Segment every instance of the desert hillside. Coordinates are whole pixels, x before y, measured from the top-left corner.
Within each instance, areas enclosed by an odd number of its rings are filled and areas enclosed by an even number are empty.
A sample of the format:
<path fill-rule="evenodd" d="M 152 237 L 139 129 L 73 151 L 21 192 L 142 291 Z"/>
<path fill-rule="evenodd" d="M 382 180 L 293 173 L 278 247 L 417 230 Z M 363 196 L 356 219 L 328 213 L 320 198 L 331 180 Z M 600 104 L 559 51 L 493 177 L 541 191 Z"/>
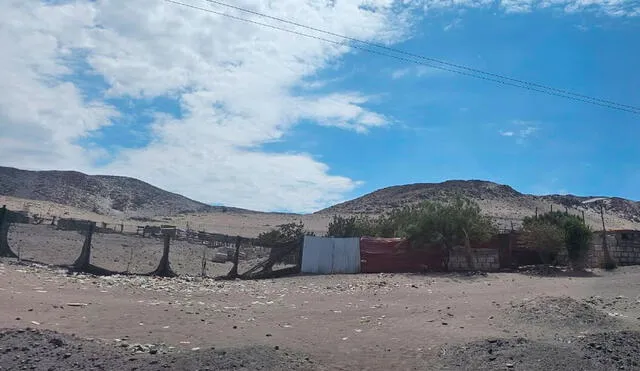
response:
<path fill-rule="evenodd" d="M 219 209 L 161 189 L 136 179 L 127 177 L 98 175 L 87 175 L 79 172 L 69 171 L 29 171 L 6 167 L 0 167 L 0 195 L 32 200 L 52 202 L 76 208 L 103 215 L 118 216 L 140 216 L 173 215 L 185 212 L 205 212 Z"/>
<path fill-rule="evenodd" d="M 253 237 L 283 223 L 302 221 L 308 229 L 318 234 L 324 234 L 328 223 L 334 214 L 348 215 L 359 214 L 377 215 L 391 209 L 426 200 L 446 201 L 459 194 L 477 202 L 485 213 L 495 218 L 499 225 L 504 229 L 519 225 L 523 217 L 549 210 L 567 210 L 578 215 L 584 213 L 587 223 L 597 229 L 601 228 L 599 209 L 595 204 L 583 204 L 589 197 L 566 195 L 538 196 L 523 194 L 508 186 L 480 180 L 455 180 L 438 183 L 422 183 L 385 188 L 308 215 L 256 212 L 228 207 L 213 207 L 158 188 L 136 179 L 113 176 L 91 176 L 76 172 L 54 171 L 29 171 L 0 167 L 0 202 L 15 210 L 26 210 L 31 213 L 48 217 L 57 216 L 80 218 L 109 223 L 122 223 L 133 231 L 138 224 L 169 224 L 220 233 Z M 607 229 L 640 229 L 640 202 L 613 197 L 607 200 L 605 218 Z"/>
<path fill-rule="evenodd" d="M 524 216 L 535 215 L 536 209 L 540 212 L 549 211 L 551 208 L 580 215 L 584 212 L 586 221 L 594 228 L 601 228 L 599 205 L 595 203 L 582 203 L 596 196 L 552 195 L 537 196 L 520 193 L 509 186 L 481 180 L 451 180 L 440 183 L 421 183 L 384 188 L 355 199 L 322 210 L 317 213 L 322 215 L 345 214 L 379 214 L 392 209 L 421 202 L 426 200 L 439 201 L 447 201 L 458 195 L 474 200 L 479 204 L 484 213 L 495 218 L 503 228 L 508 228 L 511 224 L 518 225 Z M 606 202 L 605 220 L 608 228 L 621 229 L 640 229 L 640 202 L 614 197 L 607 197 Z"/>

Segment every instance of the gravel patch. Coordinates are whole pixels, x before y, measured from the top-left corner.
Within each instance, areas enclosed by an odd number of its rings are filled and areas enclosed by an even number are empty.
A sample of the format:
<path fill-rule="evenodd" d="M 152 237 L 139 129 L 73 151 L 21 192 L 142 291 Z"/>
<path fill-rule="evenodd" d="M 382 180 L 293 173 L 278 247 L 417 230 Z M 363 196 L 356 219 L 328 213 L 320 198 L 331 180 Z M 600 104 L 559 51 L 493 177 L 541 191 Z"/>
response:
<path fill-rule="evenodd" d="M 205 349 L 195 348 L 184 351 L 174 350 L 161 345 L 143 344 L 110 343 L 83 339 L 47 330 L 20 329 L 0 330 L 0 370 L 155 370 L 315 370 L 315 365 L 308 357 L 275 347 L 250 347 L 230 349 Z"/>

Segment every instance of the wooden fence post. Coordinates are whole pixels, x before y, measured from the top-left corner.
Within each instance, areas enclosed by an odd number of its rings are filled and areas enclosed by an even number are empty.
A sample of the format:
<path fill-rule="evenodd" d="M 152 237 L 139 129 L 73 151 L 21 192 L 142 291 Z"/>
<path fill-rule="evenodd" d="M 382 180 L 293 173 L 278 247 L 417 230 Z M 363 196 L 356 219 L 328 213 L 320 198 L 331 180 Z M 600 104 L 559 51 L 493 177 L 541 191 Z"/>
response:
<path fill-rule="evenodd" d="M 94 232 L 95 224 L 94 222 L 89 222 L 87 233 L 80 255 L 73 264 L 74 270 L 81 271 L 86 271 L 90 265 L 91 249 L 92 237 Z"/>
<path fill-rule="evenodd" d="M 602 247 L 604 256 L 605 264 L 605 269 L 610 269 L 615 267 L 615 264 L 611 258 L 607 243 L 605 222 L 604 219 L 604 206 L 601 202 L 600 209 L 602 225 Z"/>
<path fill-rule="evenodd" d="M 8 234 L 10 223 L 7 219 L 7 208 L 4 204 L 0 210 L 0 257 L 19 258 L 11 249 L 8 242 Z"/>
<path fill-rule="evenodd" d="M 170 243 L 171 237 L 169 233 L 164 233 L 164 244 L 163 255 L 157 269 L 150 274 L 163 277 L 175 277 L 178 275 L 171 270 L 169 259 Z"/>
<path fill-rule="evenodd" d="M 230 278 L 237 278 L 238 276 L 239 253 L 241 242 L 241 237 L 237 235 L 235 246 L 235 253 L 233 259 L 233 266 L 227 276 Z"/>

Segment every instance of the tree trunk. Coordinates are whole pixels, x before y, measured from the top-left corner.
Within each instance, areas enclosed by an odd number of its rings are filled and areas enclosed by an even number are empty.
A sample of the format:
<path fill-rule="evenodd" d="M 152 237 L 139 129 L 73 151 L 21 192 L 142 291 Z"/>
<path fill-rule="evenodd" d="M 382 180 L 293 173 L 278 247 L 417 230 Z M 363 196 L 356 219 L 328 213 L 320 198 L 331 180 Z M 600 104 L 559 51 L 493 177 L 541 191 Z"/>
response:
<path fill-rule="evenodd" d="M 241 240 L 240 236 L 237 236 L 235 246 L 235 251 L 233 259 L 233 266 L 229 273 L 226 275 L 230 278 L 237 278 L 238 276 L 239 253 L 240 248 Z"/>
<path fill-rule="evenodd" d="M 442 262 L 444 271 L 447 272 L 449 271 L 449 266 L 451 251 L 451 249 L 446 241 L 443 241 L 444 249 L 443 256 L 442 254 L 443 260 Z"/>
<path fill-rule="evenodd" d="M 470 243 L 469 237 L 467 231 L 463 227 L 463 232 L 465 236 L 465 255 L 467 263 L 467 266 L 470 271 L 475 271 L 476 269 L 475 263 L 473 258 L 473 254 Z"/>
<path fill-rule="evenodd" d="M 606 230 L 604 218 L 604 206 L 601 202 L 600 206 L 602 225 L 602 246 L 604 257 L 605 263 L 605 267 L 606 269 L 610 269 L 615 267 L 615 264 L 611 258 L 607 243 L 606 234 Z"/>
<path fill-rule="evenodd" d="M 159 264 L 155 271 L 150 274 L 153 275 L 163 277 L 175 277 L 178 275 L 174 272 L 173 272 L 170 266 L 169 258 L 170 244 L 171 237 L 168 233 L 164 235 L 164 244 L 163 255 Z"/>
<path fill-rule="evenodd" d="M 0 210 L 0 257 L 19 258 L 11 249 L 8 242 L 8 234 L 10 223 L 7 219 L 7 210 L 5 204 Z"/>
<path fill-rule="evenodd" d="M 92 237 L 95 227 L 95 223 L 89 223 L 89 225 L 86 237 L 80 255 L 73 264 L 74 270 L 81 271 L 86 271 L 87 267 L 89 267 L 90 263 L 91 249 Z"/>
<path fill-rule="evenodd" d="M 206 257 L 206 253 L 207 245 L 203 244 L 202 247 L 202 255 L 201 272 L 201 276 L 204 277 L 206 276 L 207 264 Z"/>

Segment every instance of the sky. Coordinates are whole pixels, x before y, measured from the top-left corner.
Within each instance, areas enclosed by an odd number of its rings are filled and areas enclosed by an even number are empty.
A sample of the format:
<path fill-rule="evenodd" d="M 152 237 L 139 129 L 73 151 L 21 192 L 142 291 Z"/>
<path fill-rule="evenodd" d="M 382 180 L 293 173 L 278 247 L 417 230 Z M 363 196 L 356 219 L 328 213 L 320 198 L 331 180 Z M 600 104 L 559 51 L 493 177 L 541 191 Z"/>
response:
<path fill-rule="evenodd" d="M 361 49 L 364 45 L 203 0 L 175 0 L 192 7 L 160 0 L 47 0 L 3 0 L 0 6 L 0 165 L 33 170 L 59 169 L 133 177 L 203 202 L 267 211 L 311 212 L 392 185 L 460 179 L 482 179 L 510 185 L 521 192 L 536 194 L 560 193 L 617 196 L 640 200 L 640 115 L 484 80 L 431 66 L 444 66 L 379 48 L 376 54 Z M 640 1 L 619 0 L 223 0 L 228 4 L 421 56 L 640 108 Z M 205 11 L 210 10 L 334 41 L 319 40 Z"/>

